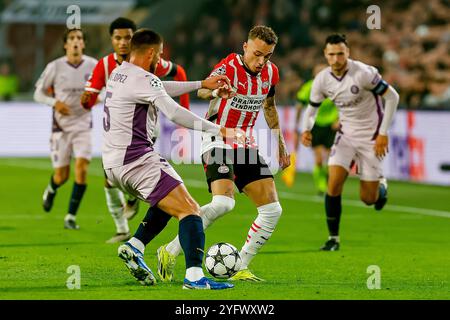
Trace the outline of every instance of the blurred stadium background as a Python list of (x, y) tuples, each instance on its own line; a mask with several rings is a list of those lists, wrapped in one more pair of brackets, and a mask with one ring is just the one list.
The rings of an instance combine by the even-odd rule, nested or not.
[(104, 56), (111, 51), (107, 25), (120, 14), (136, 20), (138, 26), (152, 28), (160, 32), (165, 38), (165, 56), (186, 67), (190, 79), (198, 79), (206, 76), (219, 59), (231, 52), (240, 52), (248, 30), (255, 24), (266, 24), (272, 26), (280, 38), (273, 60), (281, 69), (282, 81), (277, 92), (277, 100), (282, 104), (293, 103), (296, 91), (301, 83), (311, 78), (312, 66), (324, 61), (321, 52), (326, 35), (332, 32), (343, 32), (348, 36), (352, 57), (378, 67), (387, 81), (396, 87), (401, 94), (401, 107), (409, 109), (450, 109), (450, 12), (448, 0), (413, 1), (405, 0), (383, 1), (381, 7), (381, 30), (370, 30), (366, 27), (367, 7), (375, 2), (367, 0), (327, 0), (323, 1), (301, 0), (226, 0), (222, 1), (200, 0), (185, 1), (180, 0), (69, 1), (63, 0), (2, 0), (0, 7), (2, 14), (2, 25), (0, 31), (0, 57), (2, 74), (9, 72), (17, 76), (19, 86), (12, 98), (17, 99), (29, 98), (35, 81), (47, 62), (63, 54), (61, 40), (67, 18), (66, 9), (69, 4), (79, 4), (82, 10), (81, 24), (88, 38), (86, 54), (96, 57)]

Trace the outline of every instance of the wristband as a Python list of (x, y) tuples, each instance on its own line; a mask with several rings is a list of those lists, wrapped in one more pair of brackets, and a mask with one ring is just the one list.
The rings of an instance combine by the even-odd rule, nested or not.
[(211, 94), (213, 98), (217, 98), (218, 96), (218, 92), (219, 90), (218, 89), (214, 89)]

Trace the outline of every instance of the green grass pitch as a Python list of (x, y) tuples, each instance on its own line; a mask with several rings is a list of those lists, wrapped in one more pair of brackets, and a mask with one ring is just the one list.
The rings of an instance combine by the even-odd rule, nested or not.
[[(81, 228), (77, 231), (63, 229), (63, 218), (66, 213), (73, 179), (60, 189), (52, 213), (45, 213), (41, 206), (41, 195), (50, 177), (51, 167), (49, 159), (16, 159), (0, 159), (0, 299), (153, 299), (157, 300), (200, 299), (312, 300), (319, 299), (450, 299), (450, 188), (391, 181), (389, 187), (389, 202), (383, 211), (379, 213), (359, 202), (359, 182), (352, 177), (345, 185), (343, 211), (341, 222), (341, 250), (337, 252), (318, 252), (319, 248), (327, 238), (327, 232), (323, 202), (315, 193), (310, 174), (298, 174), (295, 186), (289, 190), (276, 178), (283, 214), (278, 226), (272, 237), (254, 260), (251, 267), (255, 274), (267, 280), (263, 283), (236, 283), (235, 289), (223, 291), (189, 291), (181, 289), (184, 272), (184, 256), (178, 258), (174, 283), (159, 283), (153, 287), (144, 287), (134, 280), (117, 255), (117, 246), (104, 243), (116, 231), (106, 207), (103, 188), (103, 177), (99, 159), (93, 159), (88, 180), (88, 188), (78, 213), (78, 222)], [(206, 231), (206, 247), (218, 241), (230, 242), (240, 249), (257, 211), (244, 195), (236, 195), (236, 208)], [(201, 165), (177, 165), (176, 169), (184, 179), (191, 194), (201, 205), (210, 201)], [(171, 220), (167, 228), (146, 248), (146, 262), (156, 272), (156, 249), (177, 234), (177, 221)], [(66, 269), (72, 265), (80, 266), (81, 275), (81, 289), (69, 290), (65, 284), (70, 275)], [(380, 268), (380, 289), (368, 290), (367, 280), (373, 274), (366, 272), (373, 264)], [(131, 231), (135, 231), (146, 210), (143, 203), (138, 216), (130, 222)]]

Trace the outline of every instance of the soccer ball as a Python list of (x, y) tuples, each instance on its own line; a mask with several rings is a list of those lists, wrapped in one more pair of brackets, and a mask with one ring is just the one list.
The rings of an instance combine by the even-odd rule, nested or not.
[(221, 242), (213, 245), (208, 249), (206, 253), (205, 266), (208, 271), (213, 277), (221, 279), (226, 279), (231, 277), (237, 273), (240, 269), (241, 265), (241, 258), (237, 249), (232, 245), (228, 243)]

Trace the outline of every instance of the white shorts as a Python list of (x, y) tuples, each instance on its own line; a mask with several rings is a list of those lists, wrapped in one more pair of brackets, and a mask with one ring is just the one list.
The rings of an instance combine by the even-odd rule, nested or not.
[(119, 188), (123, 191), (149, 203), (154, 206), (176, 187), (183, 182), (181, 178), (169, 163), (157, 153), (153, 152), (149, 152), (138, 159), (124, 166), (107, 169), (105, 171), (107, 178), (111, 185)]
[(92, 138), (91, 129), (86, 131), (66, 132), (61, 131), (52, 133), (50, 139), (51, 159), (53, 168), (58, 168), (70, 165), (71, 158), (73, 153), (75, 158), (83, 158), (90, 161), (92, 157)]
[(369, 140), (355, 140), (341, 133), (336, 133), (335, 141), (331, 149), (330, 156), (328, 162), (328, 166), (335, 165), (345, 168), (348, 172), (350, 170), (353, 159), (357, 166), (357, 173), (361, 181), (378, 181), (382, 176), (382, 161), (376, 157), (374, 149), (375, 141)]

